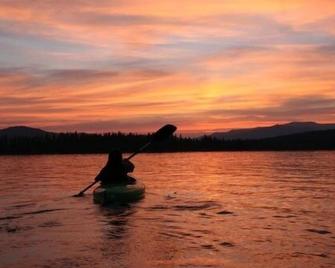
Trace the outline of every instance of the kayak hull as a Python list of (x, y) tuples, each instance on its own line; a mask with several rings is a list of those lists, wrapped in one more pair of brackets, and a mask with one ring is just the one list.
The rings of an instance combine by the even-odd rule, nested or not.
[(141, 199), (144, 197), (145, 189), (145, 185), (141, 182), (137, 180), (136, 184), (120, 185), (112, 185), (100, 186), (96, 188), (93, 192), (93, 197), (94, 203), (99, 204), (122, 203), (127, 203), (136, 201)]

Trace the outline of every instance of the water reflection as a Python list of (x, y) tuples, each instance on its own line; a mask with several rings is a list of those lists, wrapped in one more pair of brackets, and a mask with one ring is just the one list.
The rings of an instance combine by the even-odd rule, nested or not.
[(104, 217), (103, 222), (105, 226), (110, 227), (106, 229), (108, 230), (104, 230), (106, 233), (106, 237), (109, 239), (122, 239), (126, 234), (127, 229), (129, 228), (127, 225), (128, 221), (128, 217), (129, 217), (135, 212), (132, 209), (131, 205), (127, 205), (125, 204), (123, 205), (111, 205), (99, 208), (100, 212)]
[(147, 191), (145, 198), (138, 203), (105, 207), (93, 204), (91, 193), (79, 199), (70, 197), (90, 181), (105, 162), (105, 157), (101, 155), (0, 157), (0, 262), (5, 267), (172, 267), (263, 267), (267, 266), (288, 267), (330, 267), (334, 262), (333, 246), (335, 239), (335, 216), (332, 209), (335, 199), (335, 152), (315, 152), (241, 153), (210, 153), (146, 154), (134, 159), (137, 169), (135, 175), (146, 183)]
[(97, 209), (100, 216), (101, 225), (102, 233), (102, 242), (100, 250), (105, 258), (115, 264), (122, 265), (122, 260), (127, 259), (130, 249), (129, 244), (129, 228), (130, 230), (129, 222), (130, 218), (136, 209), (130, 205), (111, 205), (109, 206), (102, 206)]

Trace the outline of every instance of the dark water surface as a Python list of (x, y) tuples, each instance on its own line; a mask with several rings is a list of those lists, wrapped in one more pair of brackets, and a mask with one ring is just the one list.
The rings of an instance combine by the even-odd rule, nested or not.
[(103, 207), (93, 204), (91, 191), (82, 198), (70, 197), (91, 182), (105, 162), (105, 155), (0, 156), (0, 267), (175, 267), (335, 267), (335, 152), (231, 152), (221, 153), (142, 154), (133, 159), (136, 165), (135, 176), (143, 181), (147, 188), (145, 200), (126, 206)]

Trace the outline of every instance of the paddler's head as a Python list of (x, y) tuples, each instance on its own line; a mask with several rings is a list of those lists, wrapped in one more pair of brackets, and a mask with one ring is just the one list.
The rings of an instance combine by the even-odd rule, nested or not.
[(109, 152), (108, 161), (108, 163), (119, 164), (123, 163), (122, 162), (122, 155), (121, 151), (117, 150), (113, 150)]

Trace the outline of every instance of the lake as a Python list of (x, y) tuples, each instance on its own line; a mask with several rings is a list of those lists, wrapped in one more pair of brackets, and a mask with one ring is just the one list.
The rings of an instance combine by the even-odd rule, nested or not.
[(239, 152), (140, 154), (132, 160), (136, 166), (134, 176), (146, 184), (146, 194), (143, 200), (127, 205), (117, 205), (105, 207), (92, 203), (92, 189), (82, 198), (71, 197), (90, 183), (106, 162), (106, 155), (49, 155), (27, 156), (0, 156), (0, 267), (190, 267), (335, 267), (335, 152), (316, 152)]

